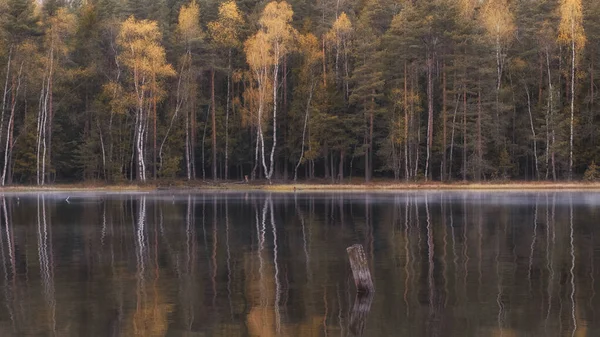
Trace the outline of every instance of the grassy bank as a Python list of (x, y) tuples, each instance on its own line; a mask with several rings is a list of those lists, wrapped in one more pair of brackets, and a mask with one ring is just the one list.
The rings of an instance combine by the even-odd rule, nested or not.
[(367, 184), (357, 179), (353, 182), (347, 182), (340, 184), (332, 184), (324, 181), (275, 183), (270, 185), (263, 181), (250, 183), (230, 182), (213, 182), (161, 181), (144, 184), (114, 184), (96, 183), (54, 184), (42, 186), (20, 185), (14, 185), (0, 188), (0, 192), (68, 191), (147, 192), (164, 190), (217, 191), (259, 191), (282, 192), (305, 191), (389, 191), (426, 190), (505, 190), (509, 191), (528, 190), (600, 190), (600, 183), (580, 182), (517, 182), (519, 181), (481, 183), (467, 182), (442, 183), (438, 182), (400, 182), (392, 180), (377, 180)]

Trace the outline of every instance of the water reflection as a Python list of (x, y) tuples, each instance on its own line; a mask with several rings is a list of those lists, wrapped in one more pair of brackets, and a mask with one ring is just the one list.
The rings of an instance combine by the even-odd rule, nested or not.
[[(67, 203), (64, 195), (46, 194), (0, 195), (0, 335), (113, 336), (391, 336), (554, 336), (597, 336), (596, 257), (600, 247), (594, 239), (600, 199), (594, 193), (419, 193), (394, 194), (263, 194), (259, 193), (71, 195)], [(357, 242), (364, 245), (378, 293), (372, 298), (356, 298), (345, 248)]]

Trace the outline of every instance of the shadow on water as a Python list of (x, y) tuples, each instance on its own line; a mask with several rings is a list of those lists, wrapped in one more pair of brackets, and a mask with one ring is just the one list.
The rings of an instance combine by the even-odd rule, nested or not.
[[(70, 195), (42, 194), (0, 194), (0, 336), (46, 335), (59, 336), (414, 336), (592, 336), (600, 334), (599, 300), (595, 293), (600, 245), (596, 239), (600, 200), (594, 193), (413, 192), (393, 194), (294, 193), (290, 194), (240, 193)], [(376, 296), (356, 296), (345, 248), (356, 243), (363, 244), (377, 290)]]

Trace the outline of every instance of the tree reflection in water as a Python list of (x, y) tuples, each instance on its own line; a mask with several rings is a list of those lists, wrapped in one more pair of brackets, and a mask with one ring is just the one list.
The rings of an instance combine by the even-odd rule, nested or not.
[[(0, 195), (0, 299), (0, 335), (205, 336), (390, 336), (502, 336), (595, 335), (599, 333), (598, 298), (594, 294), (599, 247), (594, 239), (600, 201), (591, 193), (414, 192), (393, 194), (296, 193), (292, 194), (240, 193), (72, 195), (68, 204), (63, 195), (47, 194)], [(364, 244), (378, 292), (372, 299), (356, 299), (345, 248), (354, 243)]]

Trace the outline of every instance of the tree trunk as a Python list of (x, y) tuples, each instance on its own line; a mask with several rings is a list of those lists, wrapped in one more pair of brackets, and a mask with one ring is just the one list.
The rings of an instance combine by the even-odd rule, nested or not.
[(212, 132), (212, 175), (213, 181), (217, 181), (217, 158), (216, 135), (216, 119), (215, 96), (215, 72), (214, 67), (211, 70), (211, 110)]
[[(370, 182), (372, 178), (373, 164), (373, 145), (374, 123), (374, 115), (375, 105), (374, 96), (371, 99), (371, 107), (369, 117), (369, 138), (368, 143), (369, 141), (368, 160), (369, 164), (368, 165), (367, 178), (367, 182)], [(373, 89), (373, 95), (376, 93)]]
[(446, 73), (445, 60), (442, 64), (443, 73), (442, 74), (442, 131), (443, 135), (442, 144), (442, 163), (440, 173), (441, 171), (441, 180), (446, 182), (447, 176), (446, 178), (447, 156), (446, 152), (447, 146), (447, 102), (446, 77)]
[[(265, 173), (266, 177), (270, 185), (274, 170), (274, 155), (277, 143), (277, 109), (278, 87), (279, 57), (279, 46), (275, 46), (275, 59), (277, 60), (274, 66), (273, 77), (273, 134), (272, 145), (270, 153), (270, 163), (268, 172), (265, 165)], [(263, 166), (264, 164), (264, 150), (263, 152)]]
[[(463, 181), (467, 181), (467, 101), (466, 82), (463, 87)], [(466, 73), (465, 75), (465, 81), (466, 79)]]
[(449, 160), (448, 175), (448, 179), (452, 179), (452, 174), (453, 158), (453, 151), (454, 147), (455, 135), (456, 117), (457, 117), (461, 94), (459, 93), (456, 99), (454, 112), (452, 120), (451, 135), (451, 140), (450, 149)]
[(569, 172), (568, 176), (569, 182), (573, 177), (573, 150), (574, 128), (574, 115), (575, 81), (575, 56), (576, 52), (575, 48), (574, 29), (574, 22), (571, 23), (572, 43), (572, 52), (571, 83), (571, 91), (570, 114), (570, 130), (569, 153)]
[(325, 41), (326, 39), (324, 35), (322, 38), (322, 59), (323, 77), (323, 83), (324, 89), (325, 89), (327, 85), (326, 80), (326, 60), (325, 45)]
[(231, 49), (229, 49), (228, 54), (228, 64), (227, 87), (227, 93), (226, 108), (225, 131), (225, 144), (224, 157), (225, 155), (224, 164), (224, 179), (227, 180), (229, 179), (229, 155), (228, 151), (229, 143), (229, 111), (230, 107), (231, 75)]
[(324, 179), (326, 179), (330, 178), (330, 174), (329, 161), (329, 150), (327, 146), (328, 145), (325, 145), (324, 154), (324, 158), (323, 162), (324, 166)]
[(13, 51), (12, 45), (9, 50), (8, 58), (7, 62), (6, 73), (5, 85), (3, 95), (2, 106), (2, 110), (0, 116), (0, 140), (2, 139), (2, 135), (4, 126), (4, 119), (6, 108), (6, 102), (10, 77), (10, 68), (12, 60), (12, 49)]
[(21, 63), (17, 76), (16, 84), (15, 81), (15, 75), (12, 76), (11, 105), (11, 110), (9, 119), (7, 127), (7, 131), (5, 148), (4, 159), (4, 164), (2, 174), (0, 181), (1, 185), (4, 186), (6, 182), (7, 178), (7, 170), (10, 170), (12, 154), (13, 142), (13, 135), (16, 106), (18, 96), (21, 84), (21, 78), (23, 63)]
[(185, 116), (185, 152), (186, 168), (187, 180), (190, 181), (191, 179), (191, 164), (190, 151), (191, 153), (190, 144), (190, 124), (189, 117), (190, 113), (189, 109), (185, 109), (187, 110)]
[(207, 114), (205, 120), (203, 132), (202, 143), (202, 178), (204, 182), (206, 179), (206, 175), (205, 156), (205, 149), (206, 131), (208, 123), (208, 115), (211, 107), (210, 106), (207, 110)]
[(157, 104), (156, 81), (155, 74), (153, 74), (152, 85), (153, 85), (152, 94), (153, 119), (153, 179), (156, 180), (157, 178)]
[(408, 62), (404, 61), (404, 98), (403, 102), (404, 110), (404, 137), (405, 171), (405, 177), (407, 182), (410, 178), (409, 155), (408, 147), (409, 145), (408, 137), (409, 131), (409, 126), (408, 103), (408, 89), (407, 80), (408, 82), (407, 75), (408, 77), (407, 70), (407, 63)]
[(413, 178), (418, 180), (419, 160), (419, 150), (421, 137), (420, 118), (419, 114), (415, 114), (415, 100), (412, 98), (416, 96), (414, 91), (417, 86), (418, 88), (418, 81), (415, 85), (414, 81), (419, 79), (417, 78), (416, 80), (414, 74), (411, 78), (411, 86), (410, 90), (411, 94), (410, 107), (410, 113), (411, 119), (415, 125), (413, 129), (415, 130), (416, 134), (416, 138), (413, 145), (414, 149), (414, 165)]
[[(555, 140), (554, 117), (553, 91), (552, 82), (549, 53), (548, 49), (546, 49), (546, 58), (548, 78), (549, 96), (548, 108), (549, 122), (551, 129), (551, 143), (547, 144), (547, 149), (550, 148), (550, 153), (552, 170), (552, 174), (553, 180), (556, 180), (555, 152), (554, 148)], [(548, 168), (545, 176), (548, 178)]]
[(531, 108), (531, 100), (529, 90), (527, 85), (525, 85), (526, 94), (527, 96), (528, 110), (531, 130), (532, 134), (533, 142), (533, 148), (535, 164), (535, 169), (536, 179), (540, 180), (539, 179), (539, 170), (537, 152), (537, 143), (535, 130), (532, 113)]
[(341, 183), (343, 181), (344, 177), (344, 158), (345, 152), (346, 151), (342, 150), (340, 152), (340, 158), (338, 170), (338, 181)]
[(335, 170), (334, 159), (334, 155), (332, 151), (330, 154), (330, 165), (331, 175), (330, 173), (331, 178), (331, 182), (334, 183), (335, 183)]
[[(288, 113), (288, 103), (287, 98), (288, 94), (287, 89), (287, 57), (284, 57), (283, 70), (283, 101), (282, 112), (283, 122), (284, 128), (282, 129), (283, 137), (283, 144), (287, 144), (288, 138), (287, 140), (288, 132), (288, 118), (287, 120)], [(288, 179), (288, 164), (289, 158), (288, 151), (284, 146), (284, 158), (283, 162), (284, 170), (284, 180), (287, 181)]]
[(479, 181), (481, 180), (483, 156), (482, 145), (482, 136), (481, 121), (482, 117), (481, 104), (481, 90), (480, 83), (478, 83), (478, 87), (477, 118), (477, 180)]
[(429, 168), (433, 135), (433, 82), (432, 78), (433, 66), (433, 57), (429, 56), (427, 63), (427, 85), (428, 107), (428, 113), (427, 136), (426, 156), (425, 175), (426, 182), (430, 176)]
[(297, 176), (298, 168), (302, 162), (304, 155), (305, 139), (308, 123), (309, 118), (310, 106), (314, 90), (315, 85), (314, 81), (311, 85), (311, 89), (309, 95), (305, 112), (304, 124), (303, 129), (302, 137), (301, 154), (295, 167), (294, 174), (294, 181), (297, 181)]
[(191, 176), (192, 180), (196, 180), (196, 169), (195, 152), (197, 140), (197, 132), (198, 124), (196, 111), (195, 109), (196, 105), (195, 94), (191, 95), (191, 103), (190, 108), (191, 106), (190, 115), (190, 156)]

